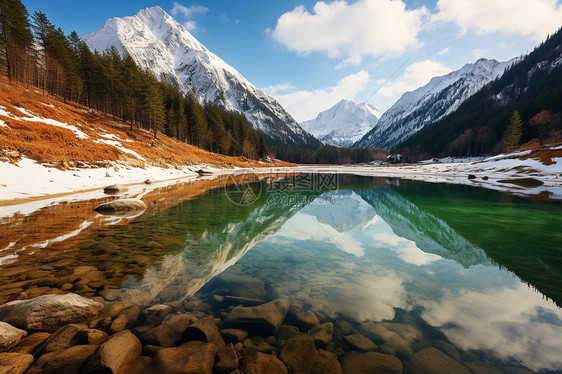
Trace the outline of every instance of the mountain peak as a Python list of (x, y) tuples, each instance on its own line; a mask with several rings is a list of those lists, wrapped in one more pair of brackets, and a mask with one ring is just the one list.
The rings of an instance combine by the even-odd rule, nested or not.
[(413, 91), (405, 93), (394, 105), (381, 116), (378, 125), (354, 145), (358, 146), (382, 148), (392, 148), (423, 128), (453, 112), (467, 99), (488, 83), (499, 77), (516, 59), (504, 62), (482, 58), (473, 63), (467, 64), (460, 69), (439, 77), (432, 78), (428, 84)]
[(378, 112), (372, 110), (370, 106), (364, 103), (359, 105), (352, 101), (347, 99), (342, 99), (329, 109), (319, 113), (315, 119), (300, 123), (304, 129), (315, 136), (324, 143), (340, 146), (349, 146), (358, 140), (372, 128), (378, 121)]
[(253, 128), (264, 133), (265, 137), (271, 142), (285, 144), (310, 144), (315, 142), (314, 138), (303, 130), (298, 124), (281, 106), (277, 101), (250, 83), (236, 70), (206, 48), (187, 30), (159, 6), (142, 9), (134, 16), (111, 19), (95, 32), (87, 35), (83, 39), (90, 49), (102, 52), (114, 46), (123, 55), (128, 54), (142, 68), (153, 72), (155, 76), (162, 80), (173, 82), (185, 93), (191, 91), (200, 102), (210, 102), (229, 110), (244, 113)]

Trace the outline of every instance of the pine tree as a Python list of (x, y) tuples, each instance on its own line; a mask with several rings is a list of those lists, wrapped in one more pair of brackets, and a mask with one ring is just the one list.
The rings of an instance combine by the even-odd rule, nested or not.
[(520, 117), (519, 112), (516, 110), (513, 114), (507, 127), (504, 134), (504, 141), (506, 152), (512, 152), (516, 150), (520, 144), (520, 140), (522, 136), (523, 124)]
[(25, 6), (18, 0), (0, 0), (0, 45), (3, 49), (4, 55), (4, 62), (7, 68), (9, 78), (29, 82), (34, 61), (31, 52), (33, 45), (33, 37), (29, 20), (29, 14)]

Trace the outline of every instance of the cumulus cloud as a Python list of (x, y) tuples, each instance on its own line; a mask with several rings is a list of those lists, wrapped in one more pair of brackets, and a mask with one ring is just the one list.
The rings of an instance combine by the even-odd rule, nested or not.
[(174, 2), (174, 5), (170, 12), (174, 16), (182, 15), (184, 19), (183, 25), (188, 31), (192, 31), (198, 29), (196, 22), (190, 19), (194, 14), (204, 14), (208, 12), (209, 8), (202, 6), (197, 5), (193, 5), (189, 7), (184, 6), (178, 2)]
[[(388, 83), (378, 91), (378, 95), (385, 97), (392, 97), (399, 94), (416, 89), (427, 84), (433, 77), (440, 76), (450, 73), (452, 69), (437, 61), (431, 60), (424, 60), (412, 64), (406, 68), (404, 74), (397, 79), (396, 81)], [(385, 81), (378, 81), (381, 84)]]
[(419, 44), (418, 35), (422, 27), (424, 20), (429, 13), (425, 6), (412, 10), (407, 10), (405, 3), (401, 0), (360, 0), (351, 4), (345, 1), (317, 2), (311, 13), (303, 6), (299, 6), (291, 11), (284, 14), (278, 19), (276, 27), (270, 31), (273, 38), (290, 50), (301, 53), (321, 52), (332, 58), (345, 60), (345, 64), (359, 64), (364, 56), (398, 56), (404, 53), (407, 47)]
[(303, 90), (283, 94), (273, 95), (283, 106), (299, 123), (315, 117), (318, 113), (331, 107), (343, 98), (350, 99), (354, 99), (356, 95), (365, 89), (370, 80), (369, 74), (366, 71), (362, 70), (357, 73), (349, 75), (341, 80), (334, 86), (311, 91)]
[(548, 34), (556, 31), (562, 24), (562, 4), (558, 4), (556, 0), (449, 0), (439, 0), (437, 4), (438, 13), (434, 16), (433, 21), (446, 21), (455, 23), (461, 28), (461, 33), (465, 33), (470, 30), (474, 30), (479, 34), (485, 34), (495, 32), (501, 32), (507, 34), (517, 34), (534, 37), (538, 41), (545, 39)]

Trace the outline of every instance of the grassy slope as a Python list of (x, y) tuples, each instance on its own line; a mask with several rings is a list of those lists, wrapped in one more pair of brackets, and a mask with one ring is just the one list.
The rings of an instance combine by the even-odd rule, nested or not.
[[(91, 167), (110, 166), (110, 161), (119, 161), (137, 167), (148, 165), (167, 167), (177, 167), (181, 165), (206, 164), (221, 168), (234, 167), (258, 167), (291, 165), (286, 163), (272, 164), (215, 154), (160, 134), (154, 144), (152, 134), (146, 131), (137, 129), (130, 131), (130, 125), (113, 120), (110, 116), (72, 103), (65, 103), (52, 96), (45, 94), (33, 87), (28, 87), (16, 82), (9, 81), (4, 75), (0, 75), (0, 108), (9, 113), (14, 117), (29, 117), (16, 108), (22, 108), (36, 116), (54, 120), (74, 126), (87, 135), (88, 139), (80, 139), (71, 130), (45, 123), (14, 119), (0, 114), (0, 119), (6, 126), (0, 126), (0, 161), (16, 162), (24, 156), (44, 164), (58, 167), (64, 169), (70, 166), (77, 167)], [(141, 160), (117, 146), (99, 142), (112, 140), (111, 136), (118, 137), (122, 146), (141, 155), (145, 160)]]

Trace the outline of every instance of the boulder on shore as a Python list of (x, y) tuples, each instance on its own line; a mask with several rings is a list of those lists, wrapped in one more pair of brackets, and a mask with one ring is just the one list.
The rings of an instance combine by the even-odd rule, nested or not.
[(0, 306), (0, 320), (24, 330), (53, 332), (63, 326), (73, 323), (86, 323), (95, 318), (99, 310), (103, 308), (102, 304), (83, 297), (73, 293), (68, 294), (46, 295), (27, 300), (18, 300), (7, 303)]
[(123, 186), (119, 184), (113, 184), (115, 185), (111, 185), (104, 188), (104, 193), (109, 194), (115, 194), (122, 193), (128, 191), (128, 188)]
[(99, 213), (117, 213), (122, 212), (141, 211), (146, 209), (146, 204), (142, 200), (138, 199), (118, 199), (100, 205), (93, 210)]

